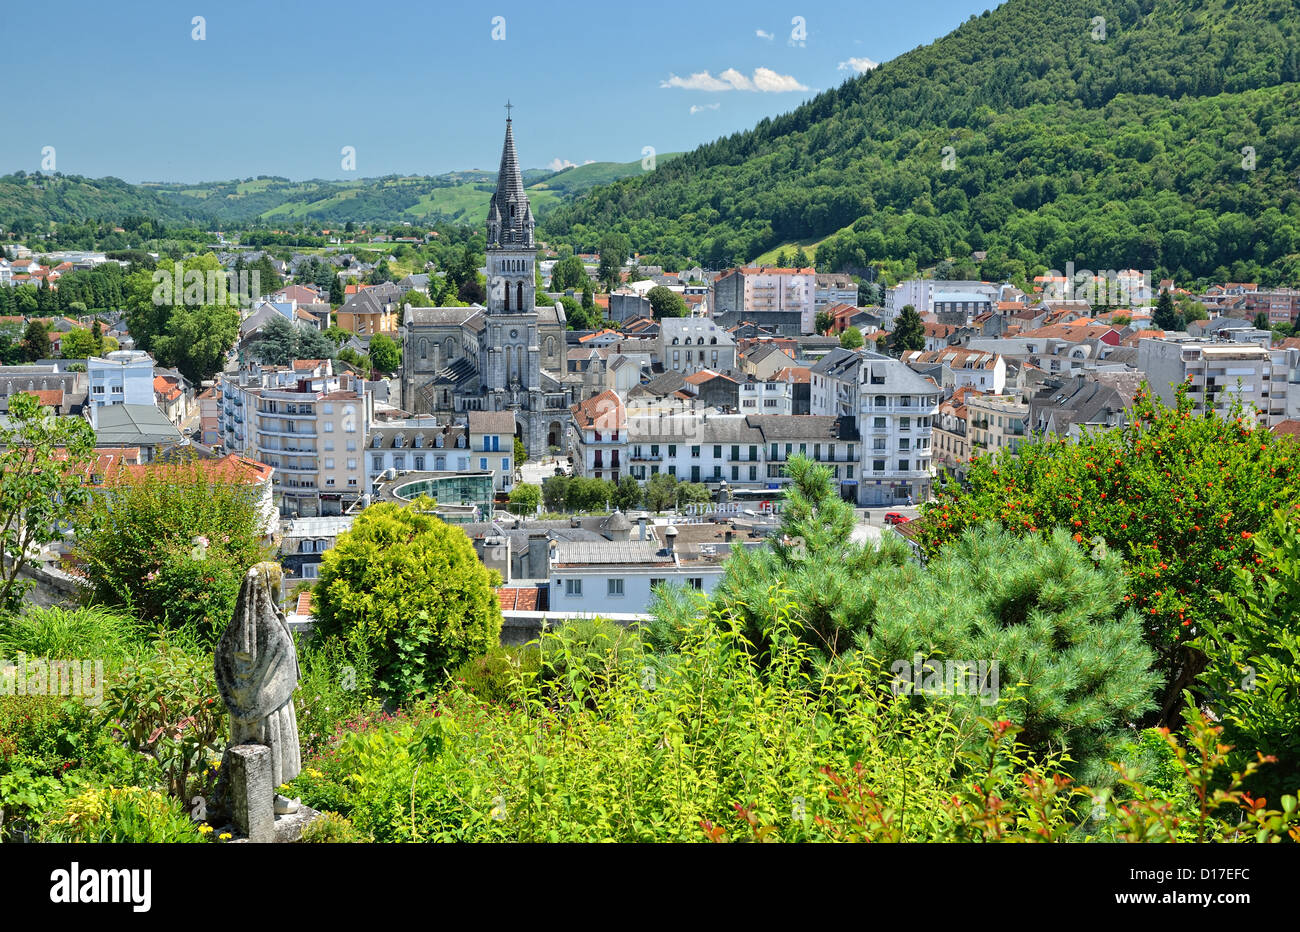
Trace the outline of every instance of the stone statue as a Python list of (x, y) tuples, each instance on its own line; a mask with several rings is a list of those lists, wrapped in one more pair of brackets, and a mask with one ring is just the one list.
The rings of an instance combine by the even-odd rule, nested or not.
[[(262, 562), (246, 573), (233, 617), (214, 654), (216, 681), (231, 718), (230, 746), (261, 745), (270, 749), (271, 786), (278, 787), (297, 776), (301, 769), (300, 746), (292, 695), (301, 677), (295, 647), (284, 613), (280, 610), (281, 568), (273, 562)], [(274, 801), (275, 814), (296, 812), (300, 803), (277, 794)]]

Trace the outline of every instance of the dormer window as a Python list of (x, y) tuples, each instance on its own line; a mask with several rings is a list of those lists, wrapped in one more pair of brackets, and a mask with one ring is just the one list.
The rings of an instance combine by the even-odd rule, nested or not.
[(414, 441), (414, 447), (419, 448), (424, 448), (425, 438), (423, 434), (417, 434), (417, 435)]
[(403, 434), (399, 433), (395, 438), (394, 443), (394, 448), (400, 449), (404, 447), (405, 443), (405, 439)]
[(372, 448), (377, 449), (381, 447), (382, 443), (382, 434), (377, 433), (372, 436)]
[(444, 445), (444, 436), (440, 434), (435, 436), (435, 448), (442, 448)]

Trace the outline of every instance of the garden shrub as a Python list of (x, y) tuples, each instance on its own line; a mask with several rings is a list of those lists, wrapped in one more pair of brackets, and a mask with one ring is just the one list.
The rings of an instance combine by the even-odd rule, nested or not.
[(540, 654), (535, 644), (521, 647), (496, 646), (483, 655), (466, 661), (453, 671), (452, 678), (468, 693), (488, 702), (506, 702), (520, 698), (520, 685), (536, 677), (540, 669)]
[(28, 605), (23, 612), (0, 623), (0, 659), (13, 660), (18, 653), (57, 660), (96, 659), (109, 663), (125, 659), (141, 645), (142, 633), (139, 624), (130, 616), (112, 611), (102, 606), (71, 608), (57, 606), (43, 607)]
[(317, 639), (338, 638), (350, 654), (364, 653), (374, 664), (377, 689), (394, 700), (406, 699), (434, 686), (465, 660), (485, 653), (498, 643), (502, 618), (494, 590), (500, 575), (482, 565), (463, 529), (446, 524), (427, 510), (431, 500), (421, 499), (406, 507), (381, 502), (365, 510), (324, 556), (314, 593)]
[(160, 793), (132, 786), (91, 788), (68, 798), (47, 815), (41, 825), (39, 840), (46, 842), (131, 843), (197, 843), (203, 841), (195, 824), (179, 801)]

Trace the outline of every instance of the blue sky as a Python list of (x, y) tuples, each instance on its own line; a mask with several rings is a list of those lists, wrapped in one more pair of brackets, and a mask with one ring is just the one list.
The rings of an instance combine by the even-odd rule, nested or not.
[[(682, 151), (784, 112), (864, 68), (936, 39), (998, 0), (847, 0), (594, 2), (455, 4), (432, 0), (409, 4), (284, 0), (96, 3), (59, 3), (57, 17), (38, 16), (43, 26), (0, 37), (10, 110), (0, 142), (0, 173), (40, 170), (43, 148), (53, 146), (56, 171), (97, 177), (111, 174), (131, 182), (220, 180), (268, 174), (298, 179), (434, 173), (471, 168), (496, 169), (507, 99), (512, 100), (520, 159), (525, 168), (640, 159), (646, 145), (659, 152)], [(355, 148), (355, 175), (341, 166), (344, 146)], [(195, 16), (204, 17), (205, 39), (195, 41)]]

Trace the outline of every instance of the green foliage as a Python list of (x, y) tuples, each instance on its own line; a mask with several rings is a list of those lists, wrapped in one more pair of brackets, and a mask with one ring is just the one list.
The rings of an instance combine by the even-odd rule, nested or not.
[(364, 654), (374, 661), (377, 687), (386, 695), (403, 699), (432, 687), (451, 669), (497, 644), (502, 618), (493, 590), (500, 576), (482, 565), (465, 533), (426, 512), (427, 498), (404, 508), (388, 502), (373, 505), (360, 515), (350, 531), (340, 535), (334, 548), (325, 554), (315, 592), (316, 636), (322, 639), (339, 638), (348, 654)]
[(212, 786), (194, 783), (195, 778), (202, 779), (204, 768), (228, 734), (226, 711), (216, 686), (211, 652), (164, 636), (156, 639), (153, 652), (126, 666), (111, 684), (101, 713), (103, 723), (132, 751), (157, 760), (167, 792), (178, 799), (189, 800), (193, 789), (212, 799)]
[(643, 487), (643, 498), (645, 507), (657, 514), (675, 507), (677, 500), (677, 490), (678, 482), (674, 475), (664, 472), (652, 474)]
[(589, 282), (582, 260), (573, 254), (556, 262), (552, 268), (551, 291), (579, 290), (585, 288)]
[(840, 334), (840, 346), (847, 349), (860, 349), (864, 344), (864, 339), (860, 329), (855, 326), (850, 326)]
[(84, 359), (90, 356), (99, 354), (102, 350), (102, 340), (97, 341), (88, 328), (74, 328), (65, 333), (60, 342), (60, 356), (65, 359)]
[(303, 843), (328, 843), (332, 844), (349, 843), (361, 843), (364, 839), (350, 821), (336, 812), (322, 812), (321, 817), (310, 823), (304, 831), (301, 839)]
[(516, 437), (513, 442), (513, 448), (514, 464), (516, 468), (528, 460), (528, 452), (523, 442), (520, 438)]
[(385, 373), (394, 373), (401, 367), (401, 350), (397, 343), (390, 336), (381, 333), (373, 336), (370, 341), (369, 348), (370, 359), (374, 367)]
[(203, 839), (180, 801), (149, 790), (129, 786), (92, 788), (70, 797), (48, 815), (42, 825), (39, 841), (58, 843), (200, 843)]
[(834, 320), (831, 314), (826, 311), (820, 311), (816, 313), (815, 324), (815, 332), (819, 334), (825, 334), (833, 327)]
[(1209, 702), (1223, 725), (1226, 740), (1239, 749), (1229, 759), (1236, 769), (1250, 761), (1256, 752), (1276, 758), (1278, 766), (1267, 768), (1247, 784), (1259, 794), (1275, 800), (1284, 791), (1295, 790), (1293, 775), (1300, 772), (1300, 542), (1294, 510), (1290, 515), (1278, 512), (1252, 543), (1259, 562), (1255, 571), (1234, 567), (1230, 589), (1215, 596), (1223, 611), (1221, 619), (1206, 619), (1206, 632), (1197, 643), (1208, 659), (1200, 681), (1209, 691)]
[(641, 484), (633, 477), (629, 475), (624, 475), (619, 479), (612, 497), (612, 503), (615, 509), (625, 512), (638, 508), (641, 504), (643, 497)]
[[(18, 392), (9, 398), (8, 423), (0, 426), (0, 550), (8, 557), (0, 568), (0, 612), (12, 610), (25, 587), (18, 577), (35, 549), (62, 539), (64, 529), (78, 521), (90, 495), (84, 484), (93, 461), (94, 431), (82, 418), (59, 418), (42, 409), (33, 395)], [(59, 461), (59, 469), (49, 466)]]
[(125, 607), (146, 621), (170, 628), (193, 627), (198, 636), (211, 644), (231, 617), (245, 571), (266, 555), (263, 539), (265, 516), (260, 512), (258, 487), (236, 481), (198, 460), (183, 460), (172, 463), (155, 464), (134, 473), (124, 471), (108, 479), (86, 509), (85, 530), (78, 535), (75, 549), (98, 601)]
[(301, 678), (294, 697), (299, 736), (304, 753), (319, 753), (324, 751), (351, 722), (375, 711), (378, 703), (374, 696), (373, 666), (364, 652), (348, 653), (337, 639), (320, 643), (297, 644)]
[(676, 487), (676, 502), (678, 510), (682, 510), (691, 505), (702, 505), (711, 501), (712, 496), (705, 484), (690, 482), (679, 482)]
[(540, 486), (524, 483), (518, 483), (512, 488), (509, 496), (511, 513), (528, 516), (535, 514), (542, 501), (542, 491)]
[(651, 305), (653, 317), (657, 319), (688, 316), (689, 310), (682, 296), (663, 285), (657, 285), (647, 291), (647, 297)]
[(521, 686), (538, 675), (540, 668), (539, 653), (534, 645), (525, 647), (511, 647), (495, 646), (483, 655), (466, 661), (453, 671), (452, 679), (467, 692), (486, 702), (500, 703), (516, 700), (522, 695)]
[(1198, 415), (1181, 387), (1173, 408), (1141, 391), (1122, 428), (1089, 431), (1076, 443), (1057, 438), (1023, 444), (1017, 452), (978, 457), (967, 470), (968, 489), (949, 485), (925, 509), (919, 539), (931, 555), (971, 527), (992, 519), (1017, 534), (1043, 535), (1058, 527), (1066, 528), (1084, 548), (1117, 552), (1125, 561), (1129, 603), (1142, 615), (1146, 634), (1169, 684), (1161, 703), (1167, 715), (1201, 667), (1183, 645), (1221, 615), (1221, 607), (1203, 593), (1233, 589), (1235, 568), (1255, 572), (1263, 563), (1250, 538), (1264, 528), (1275, 508), (1300, 508), (1300, 446), (1236, 415)]
[(925, 339), (924, 324), (919, 314), (912, 305), (905, 305), (901, 310), (888, 337), (888, 345), (891, 354), (897, 357), (908, 351), (921, 350), (925, 349)]
[(138, 623), (131, 617), (100, 606), (91, 606), (72, 609), (58, 606), (44, 607), (28, 604), (21, 614), (14, 616), (0, 628), (0, 657), (12, 658), (20, 652), (30, 656), (61, 660), (80, 659), (91, 654), (100, 660), (115, 661), (127, 658), (139, 643), (141, 632)]

